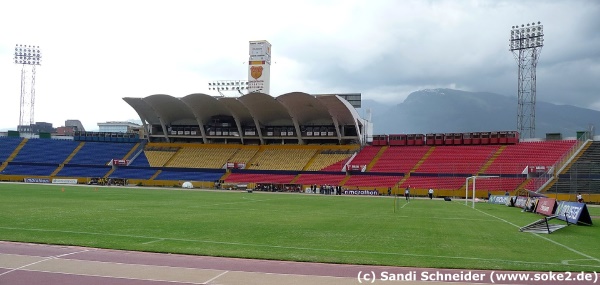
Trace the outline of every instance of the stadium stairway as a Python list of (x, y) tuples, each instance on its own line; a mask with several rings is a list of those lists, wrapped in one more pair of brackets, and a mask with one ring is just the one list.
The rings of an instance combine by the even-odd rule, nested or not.
[(8, 157), (5, 162), (3, 162), (0, 166), (0, 172), (1, 172), (7, 167), (8, 163), (12, 161), (18, 154), (20, 150), (21, 150), (28, 140), (27, 138), (24, 138)]
[(261, 157), (261, 156), (264, 151), (264, 149), (261, 145), (257, 151), (252, 158), (249, 159), (246, 165), (246, 169), (250, 168), (249, 167), (249, 166), (253, 165), (258, 158)]
[[(133, 154), (139, 154), (139, 151), (138, 153), (134, 152), (140, 147), (140, 143), (136, 143), (132, 148), (124, 157), (123, 159), (126, 159)], [(109, 178), (113, 173), (113, 172), (117, 169), (113, 167), (102, 177), (105, 178)], [(81, 145), (77, 147), (79, 148), (83, 146)], [(143, 150), (143, 145), (142, 147), (142, 152)], [(60, 166), (59, 168), (61, 168)]]
[[(320, 154), (320, 150), (316, 152), (315, 152), (308, 162), (306, 164), (302, 169), (302, 171), (306, 171), (312, 164), (319, 155)], [(296, 181), (299, 175), (297, 175), (295, 179), (291, 182), (294, 183)]]
[(423, 156), (420, 161), (415, 164), (415, 166), (408, 172), (410, 173), (414, 173), (425, 161), (434, 151), (436, 147), (434, 146), (432, 146)]
[(109, 178), (109, 176), (117, 169), (113, 167), (113, 168), (106, 173), (103, 178)]
[(377, 162), (383, 154), (389, 147), (390, 146), (382, 146), (378, 152), (367, 166), (365, 171), (367, 172), (371, 170), (371, 169)]
[(52, 177), (56, 176), (64, 167), (64, 165), (68, 163), (77, 153), (85, 144), (85, 142), (80, 142), (79, 144), (67, 158), (49, 175)]
[(18, 154), (28, 141), (30, 139), (24, 138), (19, 145), (18, 145), (7, 159), (6, 162), (11, 162)]
[[(143, 148), (142, 144), (138, 143), (136, 143), (132, 148), (123, 158), (125, 160), (129, 159), (132, 155), (136, 155), (135, 156), (139, 155), (139, 153), (143, 151)], [(140, 147), (141, 145), (141, 151), (137, 151)], [(134, 156), (132, 159), (135, 158)]]
[(296, 182), (299, 178), (301, 174), (297, 174), (292, 180), (290, 183), (291, 184), (295, 184)]
[(228, 170), (223, 176), (221, 176), (220, 180), (224, 180), (223, 181), (227, 179), (227, 178), (231, 173), (232, 172)]
[(574, 155), (572, 159), (565, 163), (562, 170), (559, 174), (566, 174), (570, 169), (575, 162), (579, 160), (592, 145), (594, 141), (589, 140), (584, 143), (579, 151)]
[[(586, 155), (586, 153), (594, 143), (593, 141), (589, 140), (585, 142), (584, 142), (578, 151), (573, 155), (572, 159), (571, 159), (564, 163), (563, 167), (559, 174), (560, 175), (569, 173), (573, 164), (577, 162), (582, 156)], [(545, 185), (543, 189), (542, 188), (540, 192), (545, 192), (552, 188), (558, 181), (557, 177), (553, 177), (553, 178), (550, 182)]]
[(526, 186), (530, 183), (531, 179), (532, 178), (528, 178), (524, 180), (520, 185), (516, 187), (515, 191), (517, 191), (525, 189)]
[(177, 155), (182, 149), (183, 148), (178, 148), (169, 158), (163, 165), (160, 166), (166, 166), (170, 165)]
[(346, 175), (340, 182), (340, 186), (344, 186), (346, 182), (350, 179), (350, 175)]
[(397, 190), (409, 177), (410, 179), (410, 173), (406, 173), (402, 179), (395, 185), (394, 186)]
[(477, 173), (478, 175), (482, 175), (489, 167), (495, 160), (498, 156), (500, 156), (503, 151), (507, 146), (506, 145), (502, 145), (491, 157), (479, 170)]
[(163, 171), (161, 170), (157, 170), (148, 180), (152, 181), (153, 180)]

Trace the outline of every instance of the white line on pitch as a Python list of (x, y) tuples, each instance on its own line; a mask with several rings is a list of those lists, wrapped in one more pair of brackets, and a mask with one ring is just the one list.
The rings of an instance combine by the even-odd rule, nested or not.
[[(160, 239), (174, 241), (192, 242), (227, 245), (269, 248), (275, 248), (295, 250), (314, 251), (327, 252), (350, 253), (386, 255), (403, 256), (426, 257), (455, 259), (474, 260), (514, 263), (533, 264), (556, 265), (564, 265), (561, 263), (532, 262), (526, 261), (521, 261), (497, 259), (480, 258), (476, 257), (444, 256), (436, 255), (415, 254), (395, 252), (381, 252), (371, 251), (349, 250), (303, 247), (285, 246), (262, 244), (257, 244), (221, 241), (201, 240), (174, 238), (150, 237), (151, 236), (132, 235), (88, 232), (55, 230), (39, 229), (11, 228), (13, 227), (0, 227), (0, 229), (32, 231), (51, 232), (55, 232), (77, 234), (82, 234), (102, 236), (129, 237), (130, 238), (142, 238), (154, 240)], [(600, 268), (600, 265), (572, 265), (575, 266), (581, 266), (596, 267)]]
[(140, 243), (143, 244), (149, 244), (162, 241), (165, 239), (156, 239), (158, 240), (153, 240), (146, 242)]
[[(550, 239), (546, 237), (539, 234), (533, 234), (533, 235), (538, 237), (555, 244), (575, 253), (585, 257), (592, 260), (596, 261), (600, 263), (600, 259), (591, 256), (576, 250), (565, 245)], [(487, 213), (475, 208), (477, 211), (484, 214), (503, 221), (518, 228), (520, 228), (520, 226), (488, 213)]]

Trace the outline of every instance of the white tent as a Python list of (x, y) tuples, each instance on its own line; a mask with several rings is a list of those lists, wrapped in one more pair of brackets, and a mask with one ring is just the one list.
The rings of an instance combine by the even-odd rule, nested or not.
[(193, 189), (194, 187), (192, 183), (188, 181), (187, 181), (182, 184), (182, 188)]

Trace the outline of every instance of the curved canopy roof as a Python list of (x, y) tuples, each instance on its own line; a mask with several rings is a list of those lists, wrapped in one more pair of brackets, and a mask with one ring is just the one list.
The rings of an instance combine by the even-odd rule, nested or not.
[(362, 122), (356, 110), (344, 99), (335, 95), (312, 95), (300, 92), (292, 92), (275, 97), (261, 93), (252, 93), (237, 97), (216, 97), (200, 93), (191, 94), (180, 98), (164, 94), (151, 95), (143, 98), (135, 98), (127, 97), (123, 98), (138, 114), (143, 122), (153, 125), (190, 125), (207, 124), (211, 117), (219, 115), (230, 116), (243, 125), (254, 125), (256, 121), (261, 126), (290, 126), (295, 124), (302, 125), (353, 125), (358, 127)]

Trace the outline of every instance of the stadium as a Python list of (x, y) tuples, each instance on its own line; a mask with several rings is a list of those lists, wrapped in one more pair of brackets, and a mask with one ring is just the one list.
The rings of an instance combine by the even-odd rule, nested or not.
[(574, 201), (577, 193), (583, 193), (587, 202), (598, 203), (598, 165), (589, 162), (597, 160), (600, 145), (591, 139), (589, 133), (581, 133), (578, 138), (520, 140), (517, 131), (499, 131), (464, 133), (371, 135), (367, 140), (368, 121), (360, 118), (348, 101), (337, 95), (312, 95), (297, 92), (274, 97), (261, 93), (252, 93), (238, 97), (215, 97), (204, 94), (193, 94), (179, 98), (167, 95), (153, 95), (143, 98), (124, 98), (144, 122), (143, 129), (149, 131), (138, 134), (79, 132), (69, 139), (27, 139), (14, 132), (2, 139), (3, 162), (0, 177), (3, 181), (27, 181), (35, 179), (72, 179), (73, 183), (86, 184), (100, 180), (127, 181), (127, 185), (172, 186), (188, 181), (198, 188), (254, 188), (267, 186), (273, 191), (306, 192), (306, 188), (318, 191), (322, 185), (339, 186), (347, 190), (376, 190), (370, 194), (389, 195), (411, 187), (415, 196), (424, 196), (429, 188), (435, 189), (437, 197), (464, 197), (465, 179), (474, 176), (493, 176), (478, 181), (476, 194), (477, 198), (487, 198), (489, 194), (520, 193), (551, 193), (556, 199)]
[[(143, 126), (137, 133), (77, 132), (72, 136), (41, 135), (28, 137), (14, 130), (0, 137), (0, 181), (0, 189), (9, 204), (2, 216), (0, 231), (3, 240), (154, 252), (382, 266), (419, 266), (433, 268), (486, 269), (540, 271), (548, 270), (593, 272), (598, 270), (598, 227), (593, 224), (600, 214), (597, 208), (576, 202), (579, 194), (587, 204), (600, 203), (600, 145), (591, 132), (582, 132), (571, 138), (548, 136), (542, 139), (522, 139), (518, 131), (494, 130), (487, 132), (409, 134), (372, 134), (372, 122), (360, 117), (355, 107), (360, 101), (360, 95), (289, 93), (278, 96), (269, 95), (270, 44), (262, 42), (254, 55), (252, 42), (248, 93), (235, 97), (195, 93), (180, 97), (165, 94), (122, 98), (139, 116)], [(553, 232), (551, 247), (546, 253), (537, 238), (541, 231)], [(389, 248), (390, 243), (414, 245), (408, 254)], [(580, 209), (574, 217), (565, 213), (567, 207)], [(433, 199), (426, 198), (430, 188), (434, 191)], [(182, 187), (203, 190), (183, 191)], [(509, 226), (497, 220), (511, 221)], [(516, 244), (520, 250), (508, 250)], [(533, 228), (534, 234), (522, 233)], [(403, 198), (406, 189), (411, 194)]]

